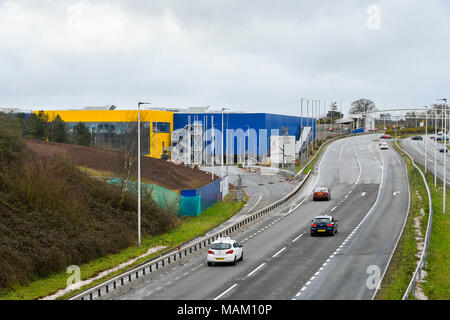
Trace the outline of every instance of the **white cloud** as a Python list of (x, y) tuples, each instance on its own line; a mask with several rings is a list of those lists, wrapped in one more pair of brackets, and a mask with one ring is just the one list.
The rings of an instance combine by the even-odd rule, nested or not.
[[(121, 106), (134, 106), (139, 99), (150, 99), (154, 105), (183, 107), (196, 105), (233, 106), (242, 110), (297, 114), (301, 97), (336, 99), (346, 104), (361, 97), (370, 98), (380, 106), (402, 106), (432, 103), (437, 96), (449, 95), (449, 4), (444, 0), (430, 2), (398, 0), (358, 1), (346, 0), (324, 4), (308, 1), (213, 1), (200, 0), (184, 1), (96, 0), (62, 1), (0, 0), (0, 105), (29, 107), (46, 106), (58, 108), (113, 104)], [(381, 10), (381, 29), (372, 31), (367, 28), (367, 6), (376, 4)]]

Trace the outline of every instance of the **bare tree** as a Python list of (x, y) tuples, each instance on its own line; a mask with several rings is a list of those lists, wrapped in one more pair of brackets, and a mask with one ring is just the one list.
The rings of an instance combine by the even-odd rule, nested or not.
[(375, 104), (374, 102), (368, 99), (360, 99), (351, 103), (351, 108), (349, 112), (349, 113), (354, 114), (364, 114), (368, 112), (369, 111), (373, 111), (376, 109)]
[(372, 101), (368, 99), (360, 99), (351, 103), (351, 107), (349, 111), (350, 114), (360, 114), (363, 116), (364, 120), (364, 124), (365, 126), (365, 121), (368, 112), (376, 110), (375, 103)]
[[(132, 111), (127, 117), (127, 121), (120, 135), (120, 139), (117, 147), (119, 148), (118, 153), (118, 169), (120, 177), (120, 196), (119, 205), (122, 205), (126, 195), (130, 180), (133, 174), (132, 170), (137, 159), (137, 151), (138, 131), (137, 116)], [(148, 119), (143, 119), (141, 113), (141, 136), (143, 133), (144, 127), (143, 123), (148, 121)]]

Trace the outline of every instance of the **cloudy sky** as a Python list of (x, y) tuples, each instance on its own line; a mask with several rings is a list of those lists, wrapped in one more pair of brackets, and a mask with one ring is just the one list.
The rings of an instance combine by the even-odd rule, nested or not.
[(213, 109), (224, 107), (245, 111), (299, 114), (301, 97), (341, 101), (345, 112), (351, 102), (360, 98), (372, 99), (379, 109), (394, 107), (421, 106), (450, 95), (450, 0), (421, 1), (417, 0), (334, 0), (322, 1), (288, 0), (275, 1), (271, 0), (150, 0), (0, 0), (0, 107), (16, 107), (24, 109), (62, 109), (115, 104), (120, 108), (135, 107), (138, 101), (151, 101), (154, 107), (184, 107), (209, 105)]

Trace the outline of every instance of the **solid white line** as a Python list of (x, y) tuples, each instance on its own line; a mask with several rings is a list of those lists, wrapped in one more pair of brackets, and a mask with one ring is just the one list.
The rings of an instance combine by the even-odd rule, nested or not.
[(276, 257), (278, 255), (286, 249), (286, 247), (283, 248), (273, 255), (272, 257)]
[(250, 212), (259, 204), (259, 203), (262, 199), (262, 195), (260, 195), (259, 199), (257, 201), (252, 207), (252, 208), (247, 211)]
[(338, 161), (341, 161), (342, 152), (343, 150), (343, 146), (348, 142), (346, 142), (342, 144), (340, 153)]
[(217, 300), (219, 299), (227, 293), (237, 286), (237, 284), (235, 284), (221, 294), (212, 300)]
[(263, 263), (247, 275), (247, 277), (251, 276), (253, 274), (265, 265), (265, 263)]

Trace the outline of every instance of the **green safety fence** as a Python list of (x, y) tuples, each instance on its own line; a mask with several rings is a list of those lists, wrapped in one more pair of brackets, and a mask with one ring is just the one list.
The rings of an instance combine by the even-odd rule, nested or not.
[(181, 196), (180, 203), (180, 214), (183, 216), (197, 216), (202, 213), (201, 206), (201, 195), (196, 195), (198, 196)]
[[(167, 189), (155, 184), (141, 183), (141, 191), (144, 197), (146, 194), (150, 195), (157, 205), (161, 207), (169, 210), (180, 216), (198, 216), (206, 209), (217, 201), (218, 195), (220, 192), (220, 181), (217, 180), (203, 187), (198, 189), (181, 190), (181, 195), (176, 192)], [(129, 181), (127, 187), (127, 191), (132, 192), (137, 192), (137, 182)], [(117, 178), (107, 180), (108, 183), (114, 184), (120, 186), (122, 179)]]
[[(149, 194), (158, 206), (168, 209), (178, 214), (180, 211), (180, 195), (176, 192), (169, 190), (158, 185), (154, 184), (141, 183), (141, 191), (143, 195)], [(137, 192), (137, 182), (129, 181), (127, 187), (127, 191), (133, 192)], [(107, 182), (120, 186), (121, 184), (121, 180), (122, 179), (118, 178), (107, 180)]]

